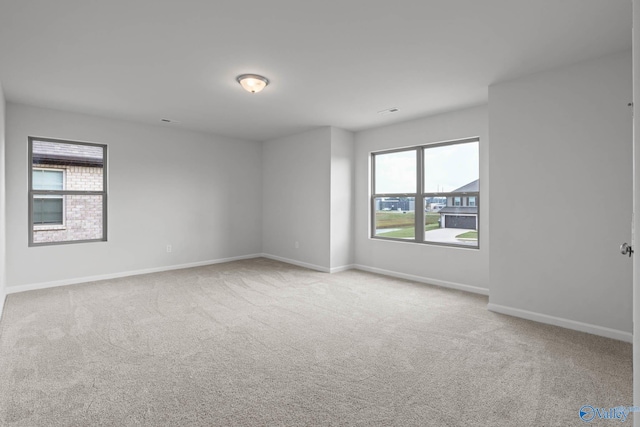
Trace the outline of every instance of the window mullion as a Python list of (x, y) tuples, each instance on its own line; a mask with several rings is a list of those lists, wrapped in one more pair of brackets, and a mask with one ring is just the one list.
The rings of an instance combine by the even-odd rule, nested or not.
[(424, 242), (424, 228), (425, 220), (423, 191), (424, 173), (423, 161), (424, 157), (423, 152), (424, 148), (421, 147), (417, 149), (417, 170), (416, 177), (417, 181), (416, 186), (415, 209), (415, 236), (416, 242)]
[(70, 190), (31, 190), (29, 194), (36, 195), (106, 195), (106, 192), (102, 191), (92, 191)]
[(376, 172), (375, 168), (376, 158), (374, 154), (370, 155), (371, 182), (370, 180), (371, 190), (372, 195), (370, 202), (370, 236), (376, 236), (376, 221), (375, 202), (376, 198), (375, 193), (376, 192), (375, 181)]

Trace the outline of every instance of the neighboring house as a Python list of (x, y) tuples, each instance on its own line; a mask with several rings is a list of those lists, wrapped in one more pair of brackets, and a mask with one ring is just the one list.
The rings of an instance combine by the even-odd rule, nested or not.
[[(476, 195), (469, 196), (462, 194), (460, 195), (447, 197), (447, 201), (446, 206), (439, 211), (440, 215), (440, 228), (457, 228), (478, 230), (478, 199)], [(479, 179), (467, 184), (451, 192), (453, 193), (479, 193)]]
[[(33, 145), (33, 186), (34, 190), (71, 191), (101, 191), (103, 183), (103, 152), (101, 147), (38, 141)], [(33, 204), (33, 243), (95, 239), (102, 237), (102, 201), (100, 196), (86, 195), (34, 195)]]

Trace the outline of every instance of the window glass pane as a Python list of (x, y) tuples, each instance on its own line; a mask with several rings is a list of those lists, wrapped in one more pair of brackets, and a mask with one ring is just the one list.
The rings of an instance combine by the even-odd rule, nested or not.
[(102, 195), (49, 195), (45, 196), (35, 195), (33, 202), (33, 214), (34, 218), (33, 237), (34, 243), (62, 242), (69, 241), (103, 239), (103, 205), (104, 201)]
[(37, 169), (33, 171), (33, 189), (38, 190), (63, 190), (63, 171), (59, 170), (49, 170)]
[[(423, 193), (443, 192), (472, 191), (478, 191), (479, 169), (479, 160), (478, 141), (456, 144), (424, 149), (424, 175), (425, 179)], [(467, 189), (471, 187), (475, 189)]]
[(430, 198), (425, 198), (425, 242), (461, 245), (472, 247), (478, 247), (478, 216), (477, 207), (473, 206), (453, 206), (452, 201), (456, 198), (450, 197), (445, 199), (447, 203), (443, 208), (440, 203), (433, 203)]
[[(478, 248), (478, 201), (480, 192), (479, 173), (479, 142), (468, 139), (464, 142), (426, 145), (391, 153), (373, 154), (373, 214), (372, 237), (404, 239), (419, 243), (434, 243)], [(416, 170), (417, 155), (423, 156), (424, 170), (420, 171)], [(416, 241), (415, 228), (422, 236), (421, 226), (424, 226), (424, 240)], [(414, 209), (416, 202), (423, 211)], [(422, 172), (424, 177), (415, 182)], [(419, 224), (424, 214), (424, 224)]]
[(425, 200), (425, 212), (437, 212), (446, 206), (447, 202), (447, 197), (427, 197)]
[(376, 194), (403, 193), (416, 193), (416, 159), (417, 151), (411, 150), (385, 154), (378, 154), (374, 156), (375, 164), (375, 188), (374, 190)]
[(380, 237), (411, 239), (415, 239), (415, 197), (390, 198), (376, 198), (374, 202), (375, 204), (375, 236)]
[(37, 196), (34, 198), (33, 209), (33, 219), (34, 225), (49, 224), (54, 224), (61, 225), (63, 222), (63, 198), (58, 196), (52, 197), (47, 197)]
[[(66, 190), (87, 191), (103, 191), (104, 147), (89, 145), (60, 142), (40, 141), (34, 140), (32, 151), (33, 181), (34, 189), (63, 189), (61, 188), (42, 188), (37, 186), (46, 185), (51, 185), (52, 175), (46, 172), (39, 174), (35, 168), (41, 167), (66, 169)], [(59, 180), (56, 185), (61, 185), (62, 179), (58, 174)]]

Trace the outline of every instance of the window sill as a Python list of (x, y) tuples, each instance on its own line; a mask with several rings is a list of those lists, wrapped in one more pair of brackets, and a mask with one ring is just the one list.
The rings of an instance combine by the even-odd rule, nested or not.
[(464, 241), (473, 242), (477, 242), (477, 240), (467, 239), (459, 239), (462, 241), (461, 243), (450, 243), (446, 242), (426, 241), (422, 242), (409, 239), (394, 238), (375, 236), (368, 236), (369, 240), (372, 241), (387, 242), (404, 243), (416, 245), (421, 245), (427, 247), (455, 248), (459, 249), (472, 250), (479, 250), (480, 246), (473, 245), (462, 243)]
[(34, 225), (33, 231), (35, 232), (40, 231), (49, 231), (62, 230), (66, 230), (66, 226), (64, 225)]

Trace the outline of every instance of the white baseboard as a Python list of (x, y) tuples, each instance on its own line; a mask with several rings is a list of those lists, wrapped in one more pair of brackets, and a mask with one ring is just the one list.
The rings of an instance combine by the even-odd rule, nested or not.
[(295, 260), (274, 255), (263, 253), (262, 257), (287, 263), (303, 267), (322, 272), (331, 273), (336, 273), (349, 270), (354, 268), (354, 265), (352, 264), (336, 267), (329, 268), (313, 264)]
[(152, 273), (197, 267), (246, 259), (258, 258), (263, 254), (251, 254), (247, 255), (226, 258), (174, 265), (122, 272), (100, 275), (61, 280), (16, 286), (10, 286), (6, 288), (6, 293), (10, 294), (34, 290), (45, 289), (54, 287), (70, 285), (118, 278)]
[(453, 289), (460, 290), (472, 293), (484, 295), (488, 295), (489, 291), (488, 289), (447, 281), (419, 276), (388, 270), (358, 264), (354, 264), (353, 268), (365, 271), (414, 281), (443, 287)]
[[(175, 265), (101, 275), (89, 276), (78, 278), (7, 287), (5, 293), (0, 293), (0, 320), (2, 316), (6, 295), (15, 293), (97, 281), (151, 273), (190, 268), (247, 259), (263, 257), (327, 273), (335, 273), (351, 269), (355, 269), (393, 277), (484, 295), (489, 295), (488, 289), (447, 281), (429, 278), (357, 264), (329, 268), (273, 255), (261, 253)], [(494, 312), (592, 334), (631, 343), (633, 339), (632, 333), (581, 322), (496, 304), (488, 303), (487, 309)]]
[(352, 264), (348, 264), (350, 265), (345, 265), (343, 266), (330, 268), (330, 273), (337, 273), (353, 269), (356, 267)]
[(622, 331), (595, 325), (557, 317), (515, 308), (496, 304), (488, 303), (487, 309), (494, 312), (521, 318), (542, 323), (556, 326), (609, 338), (631, 343), (633, 339), (632, 333)]
[(2, 316), (5, 303), (6, 299), (6, 294), (3, 290), (3, 292), (0, 292), (0, 320), (2, 320)]
[(265, 253), (260, 254), (262, 257), (294, 265), (314, 270), (322, 272), (331, 273), (330, 268), (320, 266), (313, 264), (295, 260), (278, 256)]

